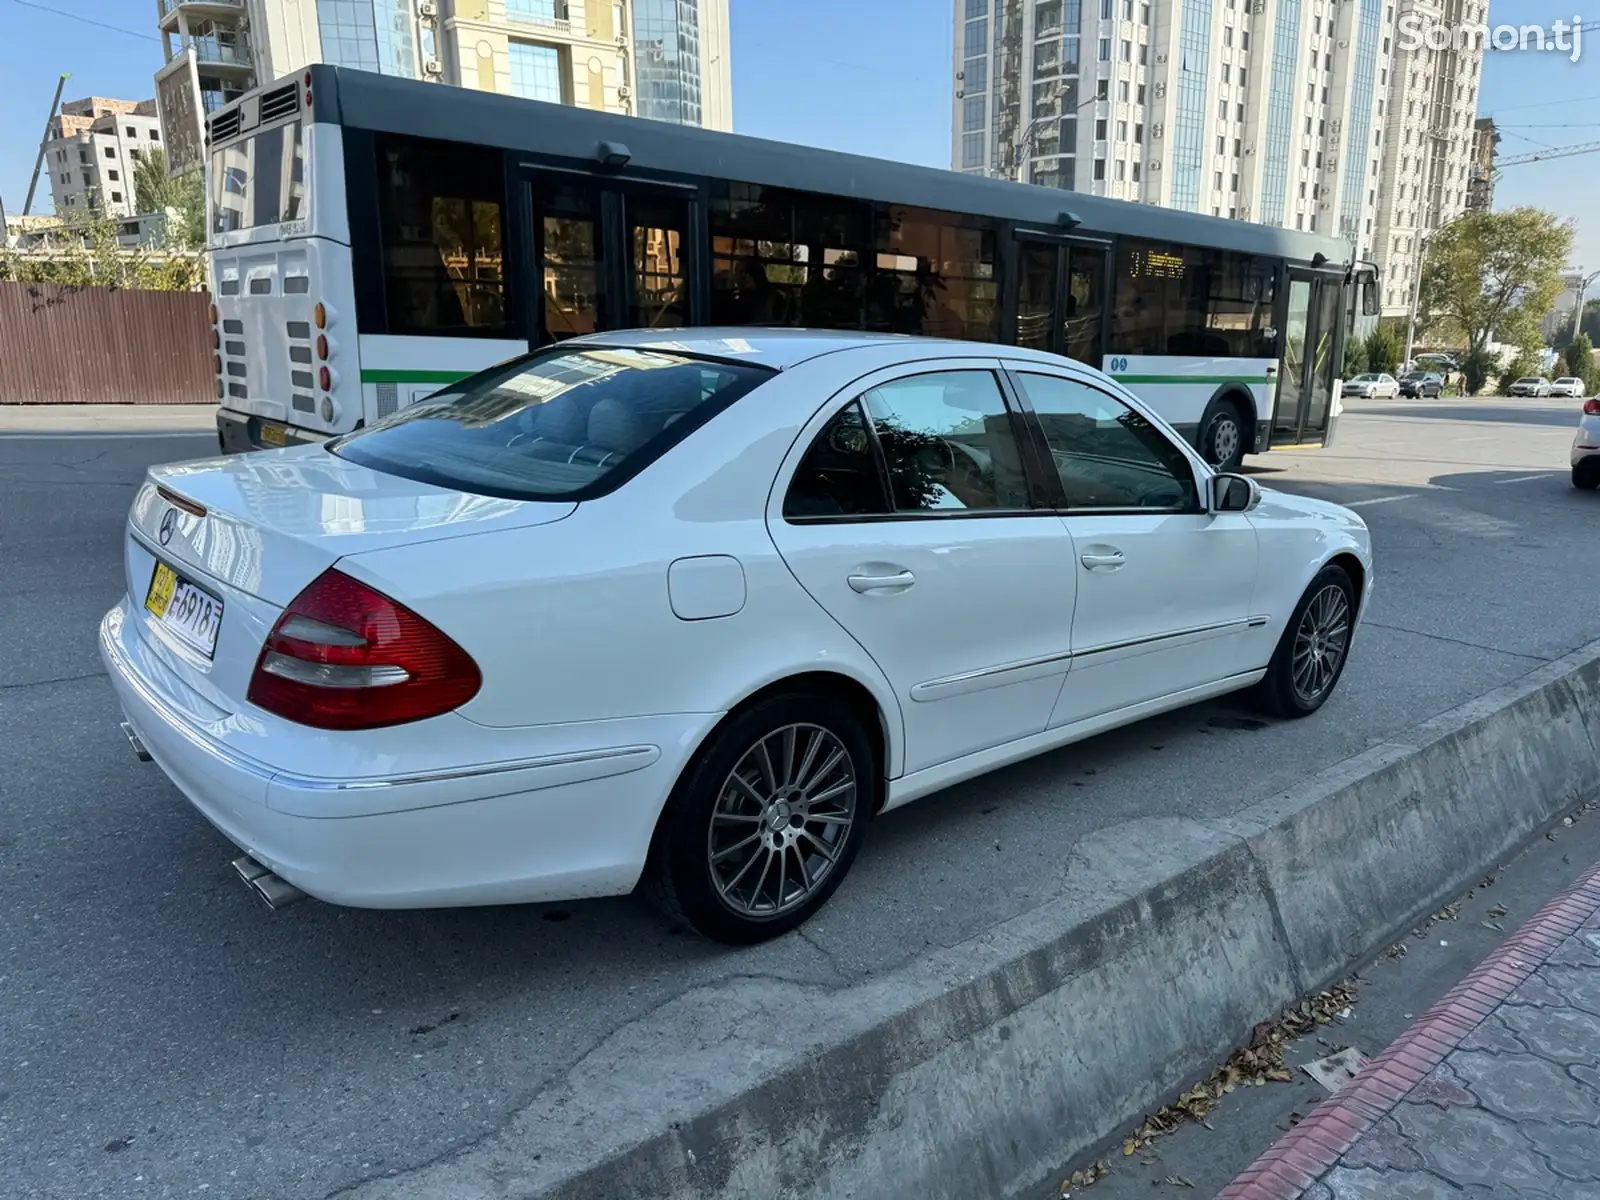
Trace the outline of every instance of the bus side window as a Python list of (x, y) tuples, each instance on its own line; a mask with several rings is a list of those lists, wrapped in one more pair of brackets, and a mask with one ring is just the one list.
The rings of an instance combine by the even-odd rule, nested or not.
[(389, 334), (410, 334), (504, 336), (510, 333), (503, 267), (503, 159), (498, 152), (482, 147), (392, 136), (378, 138), (378, 191)]

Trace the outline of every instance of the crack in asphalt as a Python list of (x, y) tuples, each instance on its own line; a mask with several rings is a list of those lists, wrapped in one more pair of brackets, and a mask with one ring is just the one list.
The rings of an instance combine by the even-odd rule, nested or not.
[(80, 681), (97, 678), (105, 677), (107, 673), (103, 669), (85, 674), (14, 683), (0, 683), (0, 691), (18, 690)]
[(1568, 650), (1557, 656), (1548, 656), (1518, 652), (1466, 640), (1369, 619), (1362, 623), (1391, 631), (1401, 632), (1438, 641), (1486, 651), (1511, 657), (1542, 663), (1553, 662), (1572, 651)]

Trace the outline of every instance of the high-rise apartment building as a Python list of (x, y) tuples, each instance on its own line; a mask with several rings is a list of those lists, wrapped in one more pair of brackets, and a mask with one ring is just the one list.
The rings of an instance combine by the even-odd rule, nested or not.
[[(1471, 181), (1472, 151), (1477, 94), (1482, 71), (1483, 45), (1457, 39), (1436, 50), (1425, 37), (1400, 38), (1392, 67), (1393, 78), (1384, 128), (1383, 162), (1373, 256), (1380, 269), (1383, 314), (1396, 317), (1409, 311), (1426, 235), (1465, 212)], [(1486, 20), (1488, 0), (1398, 0), (1402, 27), (1459, 29)]]
[(137, 213), (133, 173), (140, 155), (162, 145), (154, 100), (130, 101), (92, 97), (63, 103), (50, 124), (43, 163), (49, 173), (55, 213), (62, 217), (94, 212), (114, 217), (129, 217)]
[[(163, 117), (174, 114), (169, 140), (198, 156), (202, 115), (260, 82), (277, 78), (318, 62), (723, 130), (732, 129), (727, 0), (158, 0), (169, 62), (156, 76)], [(193, 160), (184, 152), (174, 166)]]
[[(1464, 158), (1481, 69), (1481, 50), (1412, 51), (1400, 45), (1399, 13), (1426, 6), (1441, 21), (1482, 18), (1482, 0), (955, 0), (955, 115), (951, 149), (953, 168), (1336, 236), (1350, 242), (1356, 256), (1392, 261), (1401, 221), (1438, 223), (1465, 202)], [(1384, 289), (1405, 288), (1405, 276), (1388, 273)], [(1423, 132), (1438, 151), (1423, 154)]]

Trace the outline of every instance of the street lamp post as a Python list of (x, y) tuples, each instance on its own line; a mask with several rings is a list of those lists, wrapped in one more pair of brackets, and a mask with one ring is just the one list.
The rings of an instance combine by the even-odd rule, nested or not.
[[(1571, 339), (1575, 340), (1581, 331), (1581, 323), (1584, 304), (1584, 297), (1588, 289), (1596, 280), (1600, 280), (1600, 270), (1583, 277), (1577, 286), (1577, 291), (1574, 307), (1574, 314)], [(1582, 270), (1580, 265), (1578, 272)]]
[(1065, 113), (1051, 114), (1034, 118), (1023, 130), (1018, 139), (1013, 179), (1020, 182), (1028, 182), (1024, 177), (1024, 172), (1033, 152), (1033, 139), (1036, 130), (1053, 121), (1063, 120), (1068, 115), (1075, 116), (1085, 108), (1099, 102), (1100, 97), (1093, 96), (1074, 107), (1070, 114)]

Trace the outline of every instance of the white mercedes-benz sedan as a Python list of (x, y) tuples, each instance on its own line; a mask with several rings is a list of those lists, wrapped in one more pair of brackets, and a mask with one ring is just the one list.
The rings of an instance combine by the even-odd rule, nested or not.
[(715, 939), (751, 943), (799, 925), (841, 884), (876, 814), (1004, 765), (1165, 710), (1246, 688), (1284, 717), (1314, 713), (1336, 688), (1373, 583), (1369, 531), (1351, 511), (1213, 472), (1178, 436), (1106, 375), (1066, 359), (1004, 346), (873, 335), (713, 329), (590, 336), (555, 345), (470, 378), (369, 428), (323, 444), (151, 469), (132, 506), (125, 547), (128, 595), (104, 617), (99, 640), (131, 740), (244, 855), (234, 864), (261, 895), (377, 908), (491, 904), (625, 894), (643, 882), (670, 914)]

